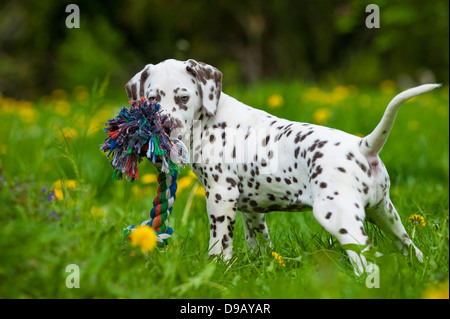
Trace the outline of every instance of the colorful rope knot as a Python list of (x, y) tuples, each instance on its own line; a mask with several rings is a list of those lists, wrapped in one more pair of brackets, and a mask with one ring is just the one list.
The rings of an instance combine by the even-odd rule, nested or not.
[(127, 179), (133, 181), (139, 178), (138, 165), (142, 160), (142, 157), (146, 157), (154, 164), (159, 166), (162, 172), (173, 174), (174, 170), (179, 172), (184, 167), (187, 162), (187, 151), (186, 147), (182, 141), (176, 138), (170, 138), (170, 134), (175, 128), (174, 120), (167, 115), (162, 114), (161, 105), (153, 101), (148, 101), (143, 98), (141, 100), (131, 101), (129, 107), (123, 107), (117, 116), (106, 123), (104, 131), (108, 135), (100, 149), (107, 153), (107, 157), (111, 159), (111, 166), (114, 168), (113, 179), (121, 179), (124, 173)]

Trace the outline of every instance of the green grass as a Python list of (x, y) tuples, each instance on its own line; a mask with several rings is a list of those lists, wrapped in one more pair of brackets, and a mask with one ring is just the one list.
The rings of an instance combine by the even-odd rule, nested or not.
[[(196, 194), (188, 206), (188, 199), (198, 182), (194, 181), (179, 191), (170, 222), (176, 231), (168, 248), (151, 252), (147, 257), (131, 247), (120, 246), (122, 228), (147, 218), (156, 189), (156, 184), (142, 180), (131, 183), (111, 180), (112, 169), (99, 147), (103, 140), (102, 124), (115, 115), (119, 108), (127, 103), (125, 95), (113, 100), (105, 99), (103, 86), (89, 93), (81, 87), (69, 93), (58, 91), (31, 103), (0, 97), (0, 160), (0, 298), (422, 298), (434, 292), (448, 294), (449, 236), (449, 147), (448, 86), (408, 102), (401, 108), (389, 139), (381, 154), (391, 176), (391, 197), (408, 232), (413, 232), (407, 217), (415, 213), (424, 216), (427, 226), (416, 230), (414, 241), (427, 258), (423, 265), (409, 256), (402, 256), (377, 227), (366, 223), (368, 234), (382, 255), (376, 262), (380, 269), (380, 288), (366, 288), (365, 277), (356, 277), (342, 248), (314, 219), (311, 212), (297, 213), (274, 212), (266, 216), (273, 245), (271, 249), (262, 244), (255, 252), (249, 252), (245, 242), (241, 215), (237, 216), (233, 258), (229, 263), (215, 262), (208, 258), (209, 227), (204, 196)], [(400, 90), (385, 88), (314, 88), (298, 82), (288, 83), (273, 82), (254, 85), (247, 88), (225, 88), (225, 92), (252, 106), (266, 110), (275, 115), (297, 121), (316, 122), (354, 134), (367, 134), (375, 127), (390, 99)], [(77, 264), (80, 270), (80, 289), (67, 289), (66, 284), (66, 266)], [(283, 96), (282, 106), (271, 108), (268, 99), (274, 95)], [(141, 176), (155, 174), (156, 170), (145, 163), (140, 166)], [(282, 256), (285, 266), (281, 266), (272, 256), (273, 250)], [(53, 188), (60, 199), (47, 199)], [(187, 168), (180, 176), (189, 179)]]

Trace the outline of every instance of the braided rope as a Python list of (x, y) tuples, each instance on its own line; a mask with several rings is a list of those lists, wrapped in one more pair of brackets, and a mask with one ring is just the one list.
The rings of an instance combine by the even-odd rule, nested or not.
[(153, 202), (153, 207), (150, 213), (150, 219), (149, 225), (154, 228), (158, 236), (158, 245), (166, 245), (171, 237), (173, 230), (169, 225), (169, 217), (172, 211), (172, 208), (176, 198), (177, 182), (176, 184), (177, 172), (175, 171), (173, 176), (169, 174), (161, 173), (158, 176), (158, 182), (159, 184), (156, 197)]
[[(169, 217), (172, 211), (172, 208), (176, 198), (177, 182), (176, 184), (177, 174), (175, 170), (172, 175), (160, 171), (157, 178), (159, 184), (156, 196), (153, 201), (153, 207), (150, 212), (150, 220), (146, 220), (140, 223), (140, 226), (149, 226), (153, 228), (157, 235), (157, 243), (158, 247), (163, 247), (167, 245), (173, 233), (173, 229), (169, 225)], [(125, 228), (123, 233), (124, 237), (130, 235), (136, 225), (132, 225)]]

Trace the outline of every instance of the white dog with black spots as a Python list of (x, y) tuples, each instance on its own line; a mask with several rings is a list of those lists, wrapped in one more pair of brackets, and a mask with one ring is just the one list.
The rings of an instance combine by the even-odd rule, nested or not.
[[(440, 85), (428, 84), (410, 89), (399, 94), (390, 102), (380, 122), (373, 132), (362, 138), (332, 128), (282, 119), (246, 105), (222, 92), (222, 73), (212, 66), (192, 60), (185, 61), (167, 60), (155, 65), (149, 64), (126, 84), (128, 99), (133, 100), (143, 97), (160, 103), (164, 113), (169, 114), (175, 119), (177, 129), (173, 134), (185, 143), (189, 151), (191, 168), (205, 188), (208, 215), (210, 224), (209, 255), (221, 255), (226, 261), (232, 257), (233, 230), (237, 211), (242, 213), (247, 244), (252, 248), (256, 245), (256, 232), (262, 234), (270, 245), (269, 234), (264, 213), (272, 211), (297, 211), (312, 210), (317, 221), (345, 247), (359, 246), (364, 251), (371, 248), (371, 242), (366, 233), (363, 222), (366, 219), (375, 224), (397, 243), (399, 248), (406, 254), (412, 245), (418, 260), (423, 261), (422, 252), (416, 247), (406, 232), (398, 214), (389, 197), (390, 180), (386, 169), (378, 155), (386, 141), (400, 105), (408, 99), (429, 91)], [(348, 256), (357, 274), (364, 273), (368, 263), (363, 255), (353, 249), (347, 249)]]

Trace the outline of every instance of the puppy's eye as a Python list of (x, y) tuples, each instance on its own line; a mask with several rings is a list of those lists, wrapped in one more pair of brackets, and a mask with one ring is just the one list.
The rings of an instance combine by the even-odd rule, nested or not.
[(157, 97), (155, 96), (151, 96), (147, 99), (150, 101), (157, 102)]
[(180, 99), (182, 102), (187, 102), (189, 100), (189, 96), (185, 95), (183, 96), (181, 96)]

